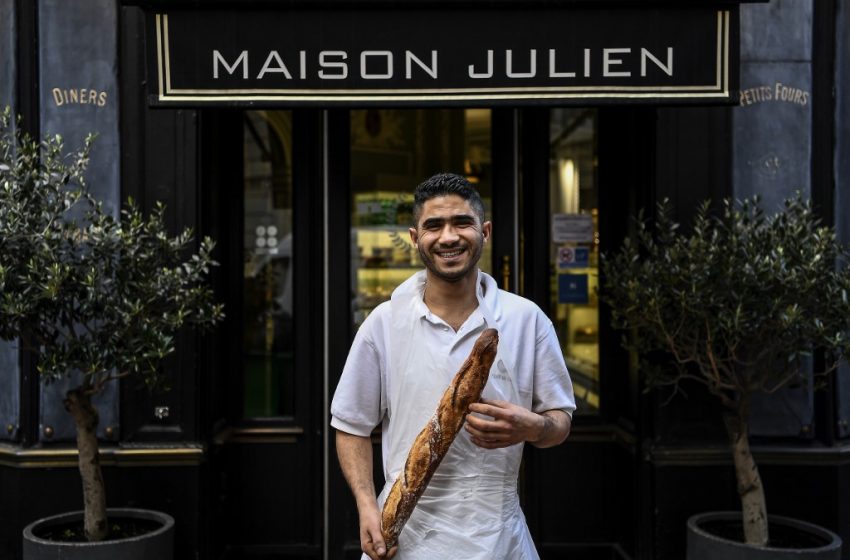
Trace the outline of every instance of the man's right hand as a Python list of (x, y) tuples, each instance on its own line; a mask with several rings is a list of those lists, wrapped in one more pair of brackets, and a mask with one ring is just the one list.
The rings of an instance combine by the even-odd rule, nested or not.
[(360, 513), (360, 530), (361, 548), (364, 553), (368, 555), (371, 560), (388, 560), (394, 557), (399, 547), (395, 546), (388, 551), (381, 531), (380, 514), (376, 508), (372, 509)]

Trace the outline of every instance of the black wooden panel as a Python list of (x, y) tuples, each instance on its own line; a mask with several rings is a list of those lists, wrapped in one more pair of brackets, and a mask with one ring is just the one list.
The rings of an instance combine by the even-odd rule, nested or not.
[[(689, 224), (699, 204), (708, 199), (719, 209), (722, 198), (732, 196), (731, 165), (731, 114), (728, 108), (663, 108), (658, 110), (655, 165), (656, 188), (652, 205), (645, 208), (647, 217), (654, 215), (654, 203), (668, 197), (672, 205), (675, 219), (685, 224)], [(694, 438), (698, 441), (725, 441), (725, 432), (721, 422), (715, 397), (696, 384), (684, 384), (688, 397), (678, 396), (667, 403), (669, 394), (657, 390), (646, 397), (645, 405), (654, 415), (652, 426), (657, 437), (665, 440), (680, 441)]]
[(612, 441), (611, 437), (588, 438), (580, 434), (573, 434), (573, 440), (554, 448), (540, 450), (531, 448), (526, 453), (523, 485), (525, 501), (533, 503), (534, 511), (527, 509), (526, 514), (530, 521), (534, 519), (533, 536), (539, 551), (551, 551), (551, 558), (559, 557), (555, 552), (568, 545), (599, 545), (603, 550), (613, 543), (629, 551), (635, 544), (635, 529), (633, 521), (635, 498), (634, 457), (628, 448)]
[(523, 274), (520, 294), (536, 303), (543, 311), (548, 313), (549, 303), (550, 271), (551, 266), (549, 257), (550, 237), (549, 188), (549, 110), (544, 108), (522, 109), (520, 120), (520, 135), (521, 219), (521, 253)]
[[(492, 110), (492, 166), (493, 171), (492, 184), (493, 193), (492, 212), (493, 233), (492, 238), (492, 270), (488, 271), (497, 281), (500, 288), (516, 293), (518, 292), (517, 281), (519, 277), (518, 241), (519, 203), (518, 197), (519, 167), (518, 140), (518, 111), (514, 109), (503, 109), (497, 108)], [(508, 286), (505, 286), (502, 265), (507, 264), (510, 270)]]
[(353, 546), (359, 551), (358, 515), (354, 500), (341, 472), (335, 449), (335, 431), (327, 424), (330, 404), (343, 369), (353, 335), (352, 299), (350, 245), (347, 241), (351, 233), (350, 150), (350, 116), (347, 110), (328, 111), (327, 129), (328, 185), (328, 224), (330, 239), (338, 240), (334, 249), (334, 258), (328, 260), (328, 325), (328, 367), (326, 385), (324, 389), (325, 398), (319, 418), (325, 420), (322, 430), (326, 433), (327, 481), (326, 495), (328, 531), (328, 558), (334, 560), (344, 558), (343, 551), (347, 544)]
[[(836, 48), (839, 40), (836, 35), (838, 6), (837, 0), (824, 0), (813, 5), (813, 26), (814, 34), (812, 49), (812, 114), (811, 151), (811, 198), (824, 225), (835, 226), (836, 188), (841, 160), (845, 159), (837, 149), (836, 126), (840, 121), (836, 120), (836, 59), (842, 55)], [(815, 407), (815, 432), (820, 440), (831, 445), (841, 432), (840, 416), (842, 395), (838, 392), (841, 386), (834, 378), (828, 378), (828, 390), (815, 392), (813, 396)], [(815, 370), (823, 370), (823, 355), (815, 355)]]
[[(654, 108), (623, 107), (612, 108), (598, 108), (597, 130), (598, 142), (599, 215), (600, 250), (603, 255), (614, 253), (634, 230), (634, 217), (639, 209), (652, 206), (654, 199), (654, 160), (655, 156), (656, 116)], [(636, 371), (630, 368), (628, 354), (621, 346), (622, 332), (611, 328), (611, 309), (602, 302), (600, 306), (600, 360), (601, 416), (609, 422), (624, 422), (632, 427), (638, 423), (640, 386)], [(600, 282), (604, 286), (604, 276)]]
[(731, 177), (731, 109), (722, 107), (700, 107), (696, 108), (658, 108), (655, 166), (656, 164), (656, 199), (669, 198), (675, 211), (676, 218), (687, 223), (693, 215), (699, 203), (707, 199), (717, 201), (733, 195)]
[[(143, 140), (132, 142), (126, 147), (125, 160), (130, 163), (129, 172), (124, 174), (126, 196), (133, 196), (145, 211), (150, 212), (159, 201), (166, 206), (166, 226), (173, 235), (188, 227), (198, 233), (198, 162), (196, 112), (179, 110), (158, 111), (147, 109), (140, 112), (129, 110), (124, 128), (124, 138), (137, 135)], [(197, 437), (197, 402), (200, 392), (199, 379), (206, 373), (201, 371), (198, 356), (199, 333), (187, 328), (178, 334), (175, 352), (164, 360), (162, 367), (168, 374), (171, 384), (170, 390), (151, 393), (143, 388), (139, 380), (130, 378), (122, 383), (123, 427), (122, 439), (129, 441), (170, 441), (191, 440)], [(156, 407), (167, 407), (168, 416), (160, 419), (154, 413)], [(141, 171), (139, 178), (128, 175), (133, 171)]]
[(237, 547), (284, 545), (317, 545), (315, 538), (316, 525), (314, 516), (318, 505), (315, 501), (314, 486), (319, 480), (319, 472), (309, 454), (302, 451), (302, 444), (293, 443), (265, 444), (230, 443), (216, 451), (222, 471), (218, 493), (218, 512), (223, 516), (216, 528), (221, 531), (228, 546)]
[[(131, 196), (147, 213), (159, 202), (166, 204), (166, 226), (174, 235), (187, 226), (199, 231), (199, 203), (197, 116), (195, 111), (148, 109), (144, 103), (143, 78), (143, 19), (138, 8), (123, 8), (120, 13), (121, 97), (121, 199), (123, 203)], [(140, 442), (192, 440), (198, 438), (197, 415), (197, 401), (204, 387), (199, 383), (204, 375), (198, 352), (199, 334), (188, 328), (178, 334), (177, 350), (163, 362), (163, 367), (170, 375), (171, 391), (152, 394), (139, 386), (141, 381), (131, 378), (122, 382), (122, 440)], [(156, 407), (168, 407), (168, 416), (160, 419), (153, 414)]]
[(322, 541), (323, 500), (322, 441), (327, 414), (322, 405), (324, 388), (322, 376), (325, 352), (325, 312), (324, 273), (325, 251), (318, 248), (325, 246), (323, 185), (325, 181), (324, 172), (324, 112), (316, 110), (294, 112), (293, 117), (293, 135), (294, 235), (296, 242), (294, 249), (295, 270), (294, 287), (294, 314), (298, 323), (295, 335), (295, 344), (299, 351), (295, 355), (296, 386), (295, 423), (304, 429), (305, 437), (298, 452), (309, 462), (297, 477), (290, 479), (308, 496), (299, 513), (310, 526), (309, 536), (302, 542), (311, 546), (320, 546)]
[[(199, 502), (201, 493), (199, 485), (200, 468), (196, 466), (178, 467), (107, 467), (103, 469), (108, 507), (138, 507), (163, 511), (175, 517), (175, 558), (206, 558), (204, 541), (199, 534)], [(21, 534), (24, 527), (39, 518), (82, 509), (82, 496), (78, 469), (74, 467), (48, 468), (16, 468), (0, 466), (0, 494), (3, 498), (0, 510), (0, 560), (17, 560), (21, 558)]]
[[(199, 434), (202, 439), (208, 440), (229, 423), (237, 423), (242, 418), (243, 380), (241, 375), (233, 375), (242, 368), (244, 319), (242, 314), (243, 248), (244, 241), (241, 235), (232, 233), (244, 231), (244, 194), (242, 188), (233, 188), (243, 182), (242, 159), (234, 160), (234, 154), (239, 154), (243, 148), (243, 111), (207, 110), (199, 113), (200, 159), (200, 205), (199, 230), (201, 235), (208, 235), (217, 242), (214, 255), (220, 266), (212, 271), (211, 281), (217, 300), (225, 305), (225, 318), (214, 330), (203, 337), (200, 355), (200, 366), (204, 372), (198, 380), (201, 393)], [(218, 163), (228, 162), (227, 166)]]
[[(731, 461), (725, 464), (693, 466), (668, 465), (653, 467), (655, 483), (655, 512), (652, 518), (653, 528), (651, 542), (653, 546), (651, 557), (660, 560), (679, 560), (684, 557), (686, 545), (686, 521), (690, 515), (712, 510), (740, 510), (734, 472)], [(787, 516), (821, 525), (838, 533), (846, 541), (849, 530), (847, 503), (850, 503), (850, 489), (844, 481), (850, 472), (848, 464), (828, 464), (833, 461), (825, 455), (817, 459), (811, 459), (793, 464), (773, 464), (767, 461), (760, 461), (759, 468), (765, 488), (768, 514)], [(850, 550), (844, 547), (842, 560), (850, 559)]]
[(15, 42), (17, 38), (15, 14), (16, 9), (15, 0), (1, 0), (0, 5), (0, 42), (0, 78), (0, 109), (10, 105), (15, 111), (16, 62), (15, 57)]

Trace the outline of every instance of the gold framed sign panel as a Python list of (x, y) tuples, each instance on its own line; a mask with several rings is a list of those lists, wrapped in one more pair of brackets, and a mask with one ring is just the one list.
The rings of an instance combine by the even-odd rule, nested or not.
[[(197, 38), (209, 35), (206, 25), (228, 17), (236, 28), (253, 28), (252, 21), (262, 21), (269, 14), (247, 12), (229, 13), (183, 12), (151, 14), (155, 35), (154, 65), (156, 74), (155, 91), (148, 96), (152, 105), (270, 105), (287, 106), (310, 105), (445, 105), (468, 106), (509, 103), (516, 105), (562, 105), (629, 101), (633, 103), (731, 103), (737, 100), (737, 10), (703, 10), (702, 21), (712, 18), (711, 27), (703, 25), (703, 36), (712, 40), (677, 45), (681, 38), (659, 39), (658, 14), (648, 16), (647, 30), (657, 44), (674, 44), (652, 50), (637, 45), (643, 32), (639, 16), (634, 23), (635, 35), (626, 42), (634, 47), (606, 47), (624, 43), (617, 37), (606, 37), (603, 29), (592, 29), (593, 43), (586, 39), (571, 73), (563, 71), (556, 48), (544, 49), (519, 49), (515, 66), (526, 65), (520, 70), (512, 70), (513, 49), (503, 49), (508, 62), (506, 76), (500, 81), (494, 72), (494, 52), (502, 54), (497, 40), (478, 50), (478, 62), (485, 72), (474, 75), (474, 64), (468, 64), (468, 76), (438, 76), (438, 54), (452, 61), (466, 51), (444, 53), (436, 49), (421, 48), (417, 51), (395, 44), (377, 50), (368, 32), (354, 33), (350, 29), (361, 27), (355, 16), (340, 18), (337, 12), (287, 13), (286, 19), (330, 22), (337, 13), (337, 18), (348, 22), (347, 42), (325, 41), (330, 47), (323, 51), (315, 44), (302, 48), (298, 37), (291, 39), (287, 52), (273, 48), (277, 41), (258, 32), (259, 42), (252, 44), (241, 43), (218, 51)], [(393, 72), (393, 60), (399, 60), (404, 52), (407, 82), (400, 81), (401, 71)], [(693, 32), (693, 26), (685, 22), (666, 26), (684, 36)], [(427, 85), (410, 77), (417, 70), (429, 80)], [(309, 68), (308, 55), (318, 52), (319, 63)], [(252, 60), (266, 60), (261, 68), (248, 66), (249, 53)], [(540, 21), (552, 20), (552, 10), (540, 12)], [(633, 10), (621, 16), (632, 21), (640, 11)], [(628, 69), (624, 53), (632, 54), (632, 67)], [(356, 55), (359, 51), (361, 65), (357, 77)], [(571, 25), (573, 30), (584, 28), (580, 21)], [(562, 10), (563, 17), (572, 21), (570, 11)], [(694, 10), (678, 10), (676, 14), (690, 14)], [(603, 71), (592, 70), (594, 64), (603, 66)], [(179, 20), (177, 31), (171, 23)], [(498, 29), (497, 20), (489, 28)]]

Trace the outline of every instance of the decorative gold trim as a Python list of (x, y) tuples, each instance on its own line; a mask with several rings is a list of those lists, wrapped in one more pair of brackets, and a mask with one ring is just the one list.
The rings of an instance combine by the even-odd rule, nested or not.
[(168, 19), (166, 14), (163, 22), (164, 40), (164, 47), (166, 56), (165, 61), (165, 74), (166, 92), (170, 92), (172, 90), (171, 85), (170, 72), (170, 51), (169, 40)]
[(162, 50), (161, 27), (161, 22), (162, 14), (156, 14), (156, 33), (157, 55), (157, 74), (159, 97), (161, 100), (164, 96), (163, 91), (163, 55)]
[(599, 98), (610, 99), (654, 99), (697, 98), (721, 98), (728, 97), (728, 92), (689, 94), (684, 93), (666, 94), (551, 94), (547, 95), (537, 94), (520, 94), (501, 96), (488, 95), (404, 96), (340, 96), (336, 97), (314, 96), (203, 96), (176, 96), (160, 97), (161, 101), (175, 102), (196, 101), (309, 101), (313, 102), (326, 101), (391, 102), (412, 101), (506, 101), (528, 99), (595, 99)]
[[(783, 465), (850, 465), (850, 443), (842, 443), (831, 447), (800, 445), (751, 445), (753, 454), (758, 464)], [(731, 464), (733, 459), (728, 447), (724, 445), (706, 446), (686, 446), (656, 445), (647, 450), (645, 457), (647, 461), (659, 466), (698, 466)]]
[(724, 19), (723, 18), (723, 12), (719, 11), (718, 10), (717, 15), (718, 26), (717, 24), (716, 49), (716, 85), (719, 86), (722, 82), (722, 68), (720, 63), (723, 58), (722, 31)]
[(215, 436), (214, 441), (215, 445), (222, 445), (236, 443), (264, 443), (262, 444), (297, 443), (299, 436), (304, 435), (304, 429), (300, 427), (249, 427), (235, 428), (231, 427), (224, 430)]
[[(367, 101), (486, 101), (534, 99), (597, 99), (601, 98), (620, 99), (632, 99), (721, 98), (729, 96), (729, 52), (730, 12), (726, 10), (717, 10), (716, 83), (711, 85), (667, 86), (551, 86), (482, 88), (358, 89), (323, 90), (319, 89), (176, 89), (171, 87), (170, 55), (168, 21), (168, 14), (156, 14), (157, 36), (157, 63), (160, 70), (159, 81), (159, 102), (215, 101), (309, 101), (316, 102)], [(164, 49), (159, 38), (163, 34)]]
[[(103, 466), (135, 467), (140, 466), (196, 466), (202, 462), (206, 454), (203, 446), (157, 447), (106, 447), (100, 449), (100, 461)], [(78, 463), (78, 452), (76, 448), (65, 447), (61, 448), (40, 448), (26, 449), (6, 444), (0, 444), (0, 465), (18, 468), (76, 467)]]
[(724, 11), (724, 62), (724, 75), (723, 88), (728, 95), (729, 92), (729, 43), (730, 21), (730, 11)]

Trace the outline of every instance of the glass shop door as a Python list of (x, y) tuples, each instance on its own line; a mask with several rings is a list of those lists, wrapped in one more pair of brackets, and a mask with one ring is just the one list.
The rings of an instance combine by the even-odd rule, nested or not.
[[(515, 190), (515, 175), (508, 171), (502, 172), (494, 154), (494, 112), (489, 109), (369, 109), (328, 112), (328, 189), (331, 194), (328, 219), (335, 230), (330, 236), (336, 244), (347, 243), (347, 251), (335, 250), (329, 264), (329, 359), (328, 400), (332, 397), (352, 339), (359, 325), (378, 304), (389, 299), (393, 289), (422, 267), (418, 253), (411, 243), (408, 230), (413, 224), (413, 190), (422, 180), (440, 171), (463, 174), (480, 191), (488, 220), (509, 206), (497, 203), (499, 188), (512, 194)], [(336, 459), (333, 430), (328, 431), (327, 507), (328, 515), (327, 557), (331, 559), (359, 559), (358, 520), (355, 504), (342, 476)], [(501, 240), (515, 238), (515, 224), (512, 218), (499, 223), (500, 235), (485, 246), (479, 265), (504, 287), (511, 279), (495, 256), (503, 254), (512, 259), (512, 245)], [(379, 489), (383, 483), (380, 455), (380, 432), (373, 435), (375, 484)], [(514, 194), (500, 198), (513, 206)], [(338, 255), (347, 253), (347, 262), (339, 262)]]

